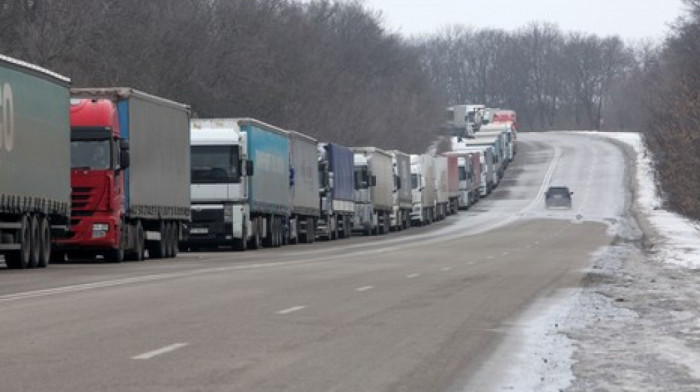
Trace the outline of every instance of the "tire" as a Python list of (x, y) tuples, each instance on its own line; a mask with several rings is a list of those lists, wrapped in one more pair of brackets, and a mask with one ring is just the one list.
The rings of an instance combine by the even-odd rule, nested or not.
[(40, 230), (40, 222), (37, 216), (33, 216), (28, 220), (30, 221), (31, 239), (30, 243), (31, 253), (27, 268), (33, 269), (37, 267), (39, 263), (41, 256), (41, 250), (42, 248)]
[(281, 246), (282, 239), (281, 230), (281, 221), (279, 217), (274, 217), (272, 220), (272, 225), (271, 229), (272, 233), (272, 240), (271, 238), (272, 246), (273, 248), (277, 248)]
[(313, 218), (306, 218), (306, 241), (304, 241), (308, 244), (314, 243), (315, 239), (315, 222)]
[(46, 217), (41, 217), (39, 225), (40, 247), (41, 248), (40, 255), (37, 265), (38, 268), (46, 268), (51, 260), (51, 232), (49, 222)]
[(29, 216), (23, 216), (20, 222), (21, 226), (18, 235), (18, 240), (21, 245), (21, 249), (7, 253), (5, 257), (8, 269), (27, 269), (31, 258), (31, 230)]
[(262, 240), (262, 245), (267, 248), (268, 247), (273, 247), (274, 242), (275, 220), (275, 216), (271, 216), (266, 219), (268, 220), (267, 221), (266, 234)]
[(242, 238), (240, 239), (234, 239), (233, 242), (233, 248), (238, 251), (246, 251), (248, 247), (247, 230), (247, 225), (246, 227), (244, 223), (242, 233)]
[(123, 248), (119, 247), (121, 248), (115, 249), (111, 249), (103, 254), (105, 262), (114, 263), (121, 263), (124, 261), (124, 257), (125, 253)]
[(135, 231), (135, 246), (133, 251), (128, 254), (128, 261), (144, 261), (145, 243), (145, 234), (141, 222), (137, 220)]
[(167, 235), (166, 242), (166, 248), (167, 258), (175, 258), (175, 248), (176, 244), (174, 236), (174, 223), (169, 221), (170, 222), (166, 222), (166, 231)]
[(179, 250), (179, 238), (180, 230), (179, 223), (177, 222), (172, 222), (172, 253), (172, 257), (175, 258), (178, 256)]
[(248, 246), (250, 249), (254, 249), (256, 250), (261, 248), (261, 242), (259, 230), (256, 229), (258, 225), (254, 225), (256, 226), (253, 232), (250, 240)]

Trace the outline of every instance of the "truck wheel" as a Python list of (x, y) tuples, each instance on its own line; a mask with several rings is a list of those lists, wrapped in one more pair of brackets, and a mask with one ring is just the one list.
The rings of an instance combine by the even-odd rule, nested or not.
[(248, 247), (247, 231), (247, 227), (244, 223), (242, 229), (242, 238), (240, 239), (234, 239), (233, 242), (233, 248), (238, 251), (246, 251)]
[(38, 268), (46, 268), (50, 262), (51, 258), (51, 232), (49, 223), (47, 217), (42, 217), (40, 221), (39, 227), (40, 241), (40, 246), (41, 250), (37, 265)]
[(133, 261), (143, 261), (144, 258), (145, 238), (144, 230), (140, 221), (137, 221), (135, 231), (135, 246), (133, 251), (128, 256), (128, 260)]
[(278, 230), (279, 222), (277, 218), (278, 217), (273, 217), (270, 221), (270, 239), (269, 244), (270, 242), (270, 247), (275, 248), (279, 247), (279, 232), (278, 234), (279, 228)]
[(267, 223), (265, 233), (265, 235), (262, 240), (262, 246), (267, 247), (272, 247), (274, 242), (273, 238), (274, 234), (274, 223), (275, 219), (274, 216), (269, 216), (267, 219)]
[(40, 231), (40, 224), (39, 220), (36, 215), (29, 218), (30, 224), (31, 237), (30, 244), (31, 252), (29, 262), (26, 268), (34, 268), (38, 266), (41, 255), (41, 249), (42, 247)]
[(115, 263), (122, 263), (124, 260), (124, 253), (125, 253), (123, 248), (119, 247), (118, 249), (112, 249), (104, 253), (103, 257), (106, 262)]
[(172, 222), (172, 240), (173, 242), (172, 257), (175, 258), (178, 256), (179, 250), (180, 231), (180, 227), (178, 222)]
[(255, 224), (253, 228), (252, 227), (253, 232), (250, 240), (247, 246), (251, 249), (260, 249), (261, 247), (261, 241), (259, 229), (259, 225)]
[(176, 245), (175, 242), (174, 237), (173, 222), (168, 221), (165, 223), (166, 241), (166, 258), (174, 258), (174, 249)]
[(305, 242), (309, 244), (314, 243), (315, 239), (315, 222), (313, 218), (306, 218), (306, 240)]
[(27, 268), (31, 257), (31, 232), (29, 220), (27, 216), (21, 218), (21, 227), (17, 235), (17, 242), (19, 242), (21, 246), (20, 250), (7, 253), (5, 257), (7, 267), (10, 269), (23, 269)]

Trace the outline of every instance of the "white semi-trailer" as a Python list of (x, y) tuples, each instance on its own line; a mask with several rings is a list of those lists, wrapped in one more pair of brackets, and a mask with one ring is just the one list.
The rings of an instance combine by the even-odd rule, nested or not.
[(15, 269), (45, 267), (50, 261), (52, 250), (52, 239), (56, 236), (63, 236), (68, 229), (71, 201), (71, 172), (69, 110), (69, 90), (70, 80), (47, 70), (0, 55), (0, 255), (4, 255), (6, 267)]
[(355, 187), (355, 214), (353, 218), (353, 229), (368, 234), (385, 234), (389, 232), (391, 223), (391, 215), (393, 207), (393, 197), (394, 181), (392, 157), (390, 153), (374, 147), (352, 147), (354, 153)]

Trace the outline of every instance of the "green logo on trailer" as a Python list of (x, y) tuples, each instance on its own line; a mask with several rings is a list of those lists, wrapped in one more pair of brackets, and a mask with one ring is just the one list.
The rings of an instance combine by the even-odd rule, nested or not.
[(8, 152), (12, 152), (14, 141), (14, 106), (12, 89), (9, 84), (5, 83), (0, 90), (0, 150), (4, 148)]

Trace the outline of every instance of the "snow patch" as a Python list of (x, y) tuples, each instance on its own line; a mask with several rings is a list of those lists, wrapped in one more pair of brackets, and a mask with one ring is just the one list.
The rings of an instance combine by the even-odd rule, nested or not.
[(648, 220), (660, 238), (660, 244), (654, 250), (656, 260), (694, 269), (700, 268), (700, 227), (698, 223), (673, 212), (662, 209), (663, 201), (655, 181), (655, 172), (653, 166), (653, 157), (646, 147), (639, 133), (611, 133), (591, 132), (593, 134), (621, 141), (631, 146), (637, 155), (637, 162), (636, 179), (638, 184), (637, 203), (640, 212), (647, 216)]

